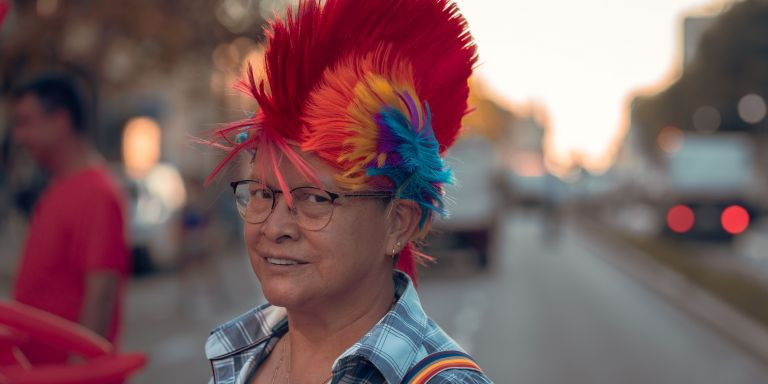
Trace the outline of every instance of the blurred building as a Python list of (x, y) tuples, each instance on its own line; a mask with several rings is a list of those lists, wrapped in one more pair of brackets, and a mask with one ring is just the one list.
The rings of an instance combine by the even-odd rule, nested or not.
[(716, 18), (712, 16), (686, 16), (683, 21), (683, 58), (682, 62), (683, 68), (687, 67), (695, 56), (701, 40), (705, 33), (715, 22)]

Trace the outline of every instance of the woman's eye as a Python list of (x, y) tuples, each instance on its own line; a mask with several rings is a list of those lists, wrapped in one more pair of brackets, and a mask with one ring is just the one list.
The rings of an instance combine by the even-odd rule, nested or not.
[(330, 199), (322, 194), (307, 192), (305, 193), (299, 194), (299, 196), (295, 196), (298, 201), (302, 201), (310, 203), (319, 204), (330, 202)]
[(316, 194), (310, 194), (310, 196), (309, 198), (311, 202), (316, 203), (325, 203), (330, 201), (329, 199), (324, 196)]
[(272, 197), (271, 191), (264, 189), (258, 189), (251, 191), (251, 198), (258, 199), (271, 199)]

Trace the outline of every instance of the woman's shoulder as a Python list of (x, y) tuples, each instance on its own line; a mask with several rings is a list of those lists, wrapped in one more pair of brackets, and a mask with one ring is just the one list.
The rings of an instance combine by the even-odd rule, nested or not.
[(447, 369), (449, 370), (442, 371), (429, 381), (429, 384), (449, 384), (460, 383), (467, 384), (465, 383), (474, 384), (492, 384), (492, 381), (488, 377), (481, 373), (473, 370), (463, 369)]
[(482, 368), (478, 365), (475, 359), (454, 343), (453, 345), (456, 349), (451, 350), (441, 349), (430, 353), (414, 364), (410, 368), (403, 378), (403, 383), (423, 383), (425, 378), (431, 378), (427, 380), (430, 384), (441, 383), (493, 383), (482, 371)]

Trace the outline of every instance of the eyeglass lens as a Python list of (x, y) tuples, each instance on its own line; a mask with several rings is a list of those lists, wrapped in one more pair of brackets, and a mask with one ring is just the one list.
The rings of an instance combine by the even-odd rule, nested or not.
[[(301, 227), (310, 230), (318, 230), (323, 228), (329, 221), (333, 211), (333, 204), (331, 196), (325, 191), (312, 187), (301, 187), (291, 191), (293, 206), (291, 210)], [(235, 195), (238, 211), (245, 220), (253, 224), (258, 224), (267, 220), (275, 205), (276, 195), (280, 193), (259, 182), (251, 181), (236, 185)]]

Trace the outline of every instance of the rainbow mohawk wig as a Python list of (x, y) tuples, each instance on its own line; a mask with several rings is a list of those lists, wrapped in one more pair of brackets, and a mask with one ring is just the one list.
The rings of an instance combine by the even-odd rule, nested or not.
[[(261, 108), (250, 118), (224, 126), (217, 131), (215, 144), (227, 148), (230, 153), (212, 173), (211, 178), (241, 150), (256, 150), (255, 164), (261, 167), (272, 167), (283, 189), (277, 157), (283, 155), (310, 180), (316, 181), (310, 168), (296, 151), (313, 153), (338, 168), (337, 183), (351, 190), (370, 188), (393, 190), (399, 197), (416, 201), (422, 208), (421, 227), (427, 226), (432, 212), (443, 213), (442, 185), (452, 179), (440, 156), (457, 138), (462, 117), (467, 113), (468, 80), (476, 60), (476, 50), (465, 20), (451, 0), (301, 0), (295, 12), (289, 10), (284, 20), (279, 18), (271, 22), (264, 56), (263, 73), (257, 74), (249, 67), (248, 76), (237, 84), (236, 88), (255, 98)], [(414, 262), (427, 256), (412, 253), (409, 245), (401, 254), (398, 267), (414, 277)]]

